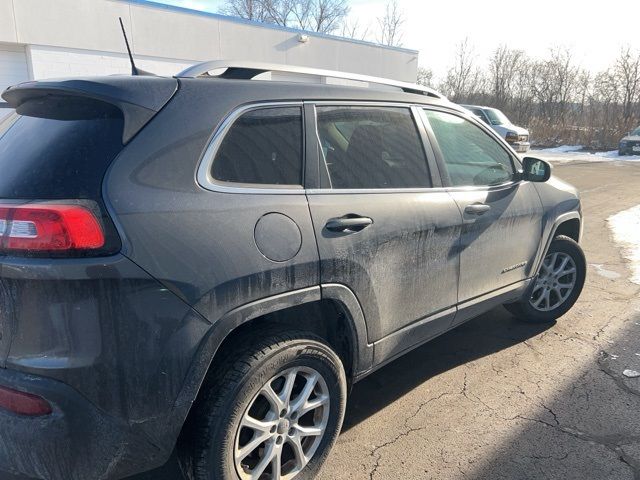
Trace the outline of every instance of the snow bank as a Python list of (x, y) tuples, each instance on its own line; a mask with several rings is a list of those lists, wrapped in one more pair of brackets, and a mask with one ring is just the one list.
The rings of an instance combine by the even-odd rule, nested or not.
[(631, 261), (630, 267), (632, 272), (632, 276), (630, 280), (634, 283), (640, 284), (640, 204), (627, 210), (618, 213), (609, 217), (608, 222), (609, 226), (612, 230), (615, 242), (622, 246), (625, 257)]
[[(530, 151), (529, 155), (549, 161), (556, 162), (585, 161), (601, 162), (606, 161), (614, 161), (635, 162), (640, 161), (640, 155), (626, 156), (619, 156), (617, 150), (602, 152), (595, 152), (581, 151), (582, 146), (564, 146), (546, 149), (534, 150)], [(526, 156), (527, 154), (522, 155)]]
[(595, 156), (619, 160), (625, 160), (636, 161), (640, 160), (640, 155), (622, 156), (619, 155), (617, 149), (612, 151), (604, 152), (598, 152), (594, 154)]
[(564, 145), (558, 147), (541, 149), (537, 151), (539, 151), (551, 153), (563, 153), (574, 152), (582, 150), (585, 147), (581, 145)]

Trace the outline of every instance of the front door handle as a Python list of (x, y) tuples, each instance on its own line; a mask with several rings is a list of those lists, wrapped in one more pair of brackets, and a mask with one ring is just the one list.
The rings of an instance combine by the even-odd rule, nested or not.
[(325, 226), (326, 229), (333, 232), (358, 232), (373, 224), (373, 220), (368, 217), (363, 217), (353, 214), (349, 214), (342, 217), (329, 219)]
[(484, 214), (490, 210), (491, 206), (486, 204), (476, 203), (475, 204), (467, 205), (464, 210), (465, 214), (475, 215), (479, 216)]

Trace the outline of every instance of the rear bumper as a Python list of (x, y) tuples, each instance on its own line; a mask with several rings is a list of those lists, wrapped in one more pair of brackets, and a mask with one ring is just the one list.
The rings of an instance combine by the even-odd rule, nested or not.
[(119, 479), (154, 468), (164, 463), (171, 453), (195, 393), (184, 394), (184, 386), (200, 344), (211, 326), (179, 298), (125, 257), (118, 255), (112, 257), (56, 260), (0, 257), (0, 385), (44, 398), (53, 406), (53, 413), (47, 417), (28, 418), (0, 410), (0, 480), (4, 471), (34, 479), (88, 480)]
[(59, 480), (79, 480), (112, 478), (122, 464), (140, 464), (141, 460), (153, 462), (160, 452), (140, 433), (136, 433), (127, 425), (99, 410), (72, 388), (58, 381), (9, 370), (0, 369), (0, 385), (43, 397), (52, 405), (53, 413), (40, 417), (27, 417), (17, 415), (5, 410), (0, 410), (0, 478), (5, 478), (9, 475), (34, 479)]

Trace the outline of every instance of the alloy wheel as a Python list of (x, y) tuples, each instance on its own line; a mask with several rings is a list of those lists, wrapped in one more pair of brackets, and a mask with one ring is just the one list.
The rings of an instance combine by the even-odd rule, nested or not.
[(566, 301), (572, 293), (576, 283), (577, 273), (576, 264), (570, 255), (562, 252), (554, 252), (547, 255), (544, 260), (541, 269), (529, 300), (532, 307), (537, 310), (547, 312), (556, 309)]
[(280, 373), (269, 380), (252, 400), (243, 415), (235, 437), (234, 461), (238, 475), (242, 480), (289, 480), (295, 478), (310, 461), (323, 438), (329, 419), (330, 398), (327, 383), (320, 373), (310, 367), (294, 367)]

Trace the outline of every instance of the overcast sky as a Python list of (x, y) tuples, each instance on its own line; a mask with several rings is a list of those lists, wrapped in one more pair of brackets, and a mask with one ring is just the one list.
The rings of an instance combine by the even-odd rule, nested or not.
[[(467, 36), (473, 45), (480, 61), (484, 61), (499, 44), (504, 43), (511, 47), (524, 50), (531, 56), (542, 57), (554, 46), (570, 47), (574, 52), (576, 60), (589, 70), (598, 71), (607, 68), (624, 45), (640, 49), (640, 0), (609, 0), (603, 2), (572, 0), (533, 0), (522, 2), (494, 0), (398, 0), (405, 17), (403, 47), (420, 50), (420, 65), (431, 68), (438, 76), (442, 76), (449, 66), (457, 44)], [(363, 26), (370, 25), (370, 33), (375, 31), (376, 19), (383, 14), (386, 0), (351, 0), (351, 19), (358, 19), (358, 23)], [(161, 2), (217, 13), (224, 0), (153, 0)]]

